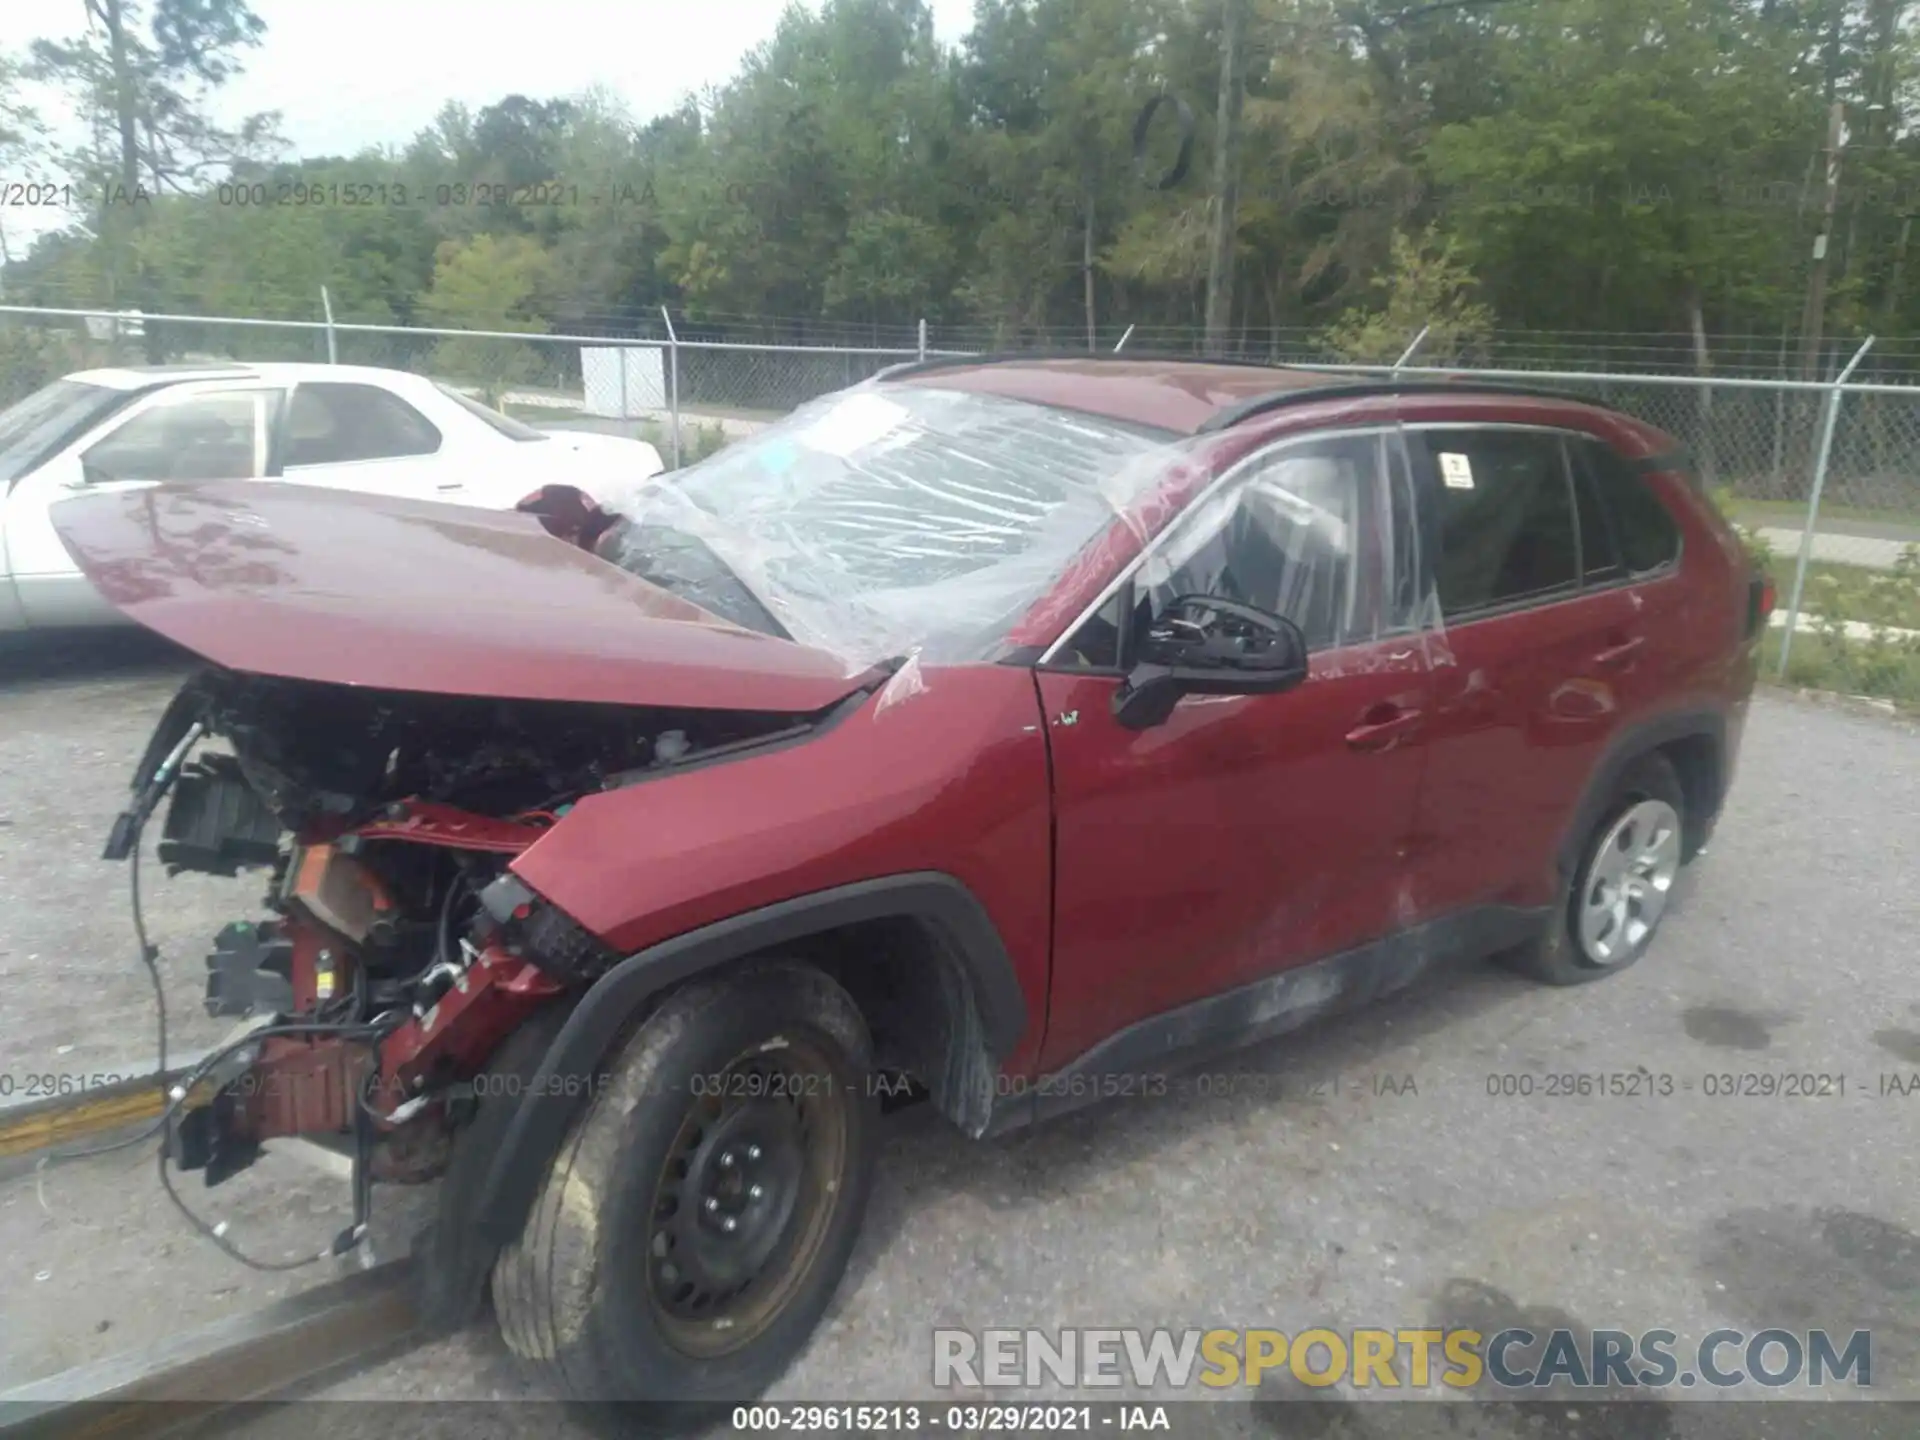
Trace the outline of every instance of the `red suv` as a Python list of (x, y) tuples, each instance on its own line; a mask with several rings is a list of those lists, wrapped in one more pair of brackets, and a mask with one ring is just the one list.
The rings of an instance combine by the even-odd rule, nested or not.
[(806, 1340), (845, 1267), (868, 1190), (882, 1098), (921, 1096), (972, 1137), (991, 1137), (1092, 1100), (1164, 1093), (1169, 1067), (1398, 988), (1444, 957), (1496, 953), (1555, 985), (1599, 979), (1638, 961), (1727, 795), (1771, 595), (1665, 435), (1576, 398), (1455, 381), (1365, 383), (1265, 367), (1136, 359), (1016, 357), (913, 364), (821, 401), (657, 485), (618, 517), (551, 490), (504, 514), (263, 482), (151, 488), (66, 502), (55, 523), (88, 577), (130, 616), (210, 661), (161, 719), (107, 853), (137, 861), (143, 824), (171, 791), (158, 857), (171, 869), (268, 872), (267, 918), (227, 926), (208, 958), (208, 1006), (253, 1028), (197, 1069), (161, 1160), (221, 1180), (279, 1135), (320, 1137), (355, 1157), (361, 1236), (371, 1182), (447, 1178), (423, 1254), (431, 1314), (458, 1323), (491, 1297), (508, 1342), (577, 1399), (667, 1398), (675, 1422), (759, 1393)]

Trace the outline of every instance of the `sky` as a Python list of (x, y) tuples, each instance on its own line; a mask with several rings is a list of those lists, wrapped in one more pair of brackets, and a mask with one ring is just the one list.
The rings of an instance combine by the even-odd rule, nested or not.
[[(516, 91), (541, 100), (603, 86), (625, 100), (640, 121), (673, 110), (683, 96), (730, 79), (749, 50), (772, 36), (787, 0), (251, 0), (267, 31), (242, 75), (219, 92), (215, 118), (228, 122), (265, 109), (282, 111), (282, 130), (296, 155), (350, 153), (373, 144), (404, 144), (451, 99), (477, 109)], [(9, 17), (0, 46), (18, 55), (32, 39), (73, 36), (85, 26), (84, 0), (1, 0)], [(972, 0), (929, 0), (939, 40), (954, 44), (971, 25)], [(7, 237), (13, 243), (29, 236), (25, 212), (8, 216)]]

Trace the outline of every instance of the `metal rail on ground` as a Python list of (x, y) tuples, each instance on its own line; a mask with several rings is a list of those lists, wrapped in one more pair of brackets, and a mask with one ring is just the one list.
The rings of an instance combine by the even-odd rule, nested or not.
[(0, 1440), (100, 1440), (175, 1434), (201, 1426), (239, 1405), (278, 1397), (303, 1384), (400, 1351), (423, 1338), (413, 1306), (412, 1262), (401, 1258), (338, 1278), (265, 1307), (0, 1393)]
[(175, 1057), (165, 1074), (149, 1071), (95, 1086), (85, 1086), (60, 1094), (50, 1077), (47, 1088), (56, 1092), (17, 1094), (0, 1101), (0, 1180), (31, 1167), (43, 1154), (110, 1143), (152, 1126), (164, 1110), (168, 1091), (202, 1062), (207, 1052), (194, 1052)]
[[(306, 1382), (400, 1350), (421, 1337), (412, 1299), (413, 1262), (403, 1257), (342, 1276), (257, 1310), (0, 1392), (0, 1440), (78, 1440), (173, 1434), (205, 1423), (236, 1405), (274, 1398)], [(189, 1054), (162, 1074), (151, 1072), (73, 1094), (13, 1100), (0, 1106), (0, 1177), (29, 1169), (45, 1154), (97, 1147), (152, 1127), (162, 1112), (167, 1091), (201, 1062), (202, 1054)]]

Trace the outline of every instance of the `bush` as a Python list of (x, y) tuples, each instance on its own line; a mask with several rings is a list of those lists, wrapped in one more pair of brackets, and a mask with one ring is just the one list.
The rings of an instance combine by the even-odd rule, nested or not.
[(89, 367), (95, 360), (84, 337), (76, 333), (25, 327), (0, 322), (0, 407), (9, 406), (65, 374)]
[(1817, 629), (1796, 634), (1786, 678), (1788, 684), (1814, 689), (1885, 699), (1908, 705), (1920, 705), (1920, 637), (1895, 637), (1877, 629), (1870, 640), (1847, 639), (1837, 621), (1830, 621)]
[[(722, 450), (730, 441), (723, 426), (716, 422), (681, 426), (681, 446), (680, 469), (695, 464)], [(658, 421), (646, 421), (640, 428), (640, 438), (653, 445), (669, 469), (674, 466), (670, 434), (667, 425)]]

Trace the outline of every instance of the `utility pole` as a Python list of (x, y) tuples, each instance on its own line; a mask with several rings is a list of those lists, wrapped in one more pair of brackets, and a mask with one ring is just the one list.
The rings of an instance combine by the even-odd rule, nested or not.
[(1826, 147), (1826, 179), (1822, 222), (1813, 244), (1812, 265), (1802, 323), (1801, 373), (1804, 380), (1817, 378), (1826, 297), (1830, 244), (1838, 203), (1844, 108), (1842, 102), (1836, 101), (1830, 106)]
[(1222, 44), (1220, 93), (1217, 120), (1218, 132), (1212, 190), (1214, 199), (1206, 309), (1206, 348), (1216, 354), (1225, 348), (1231, 324), (1242, 116), (1245, 86), (1243, 56), (1248, 0), (1223, 0), (1225, 11)]
[(1908, 213), (1901, 216), (1901, 225), (1895, 250), (1891, 274), (1882, 303), (1882, 330), (1890, 330), (1899, 305), (1904, 266), (1914, 214)]

